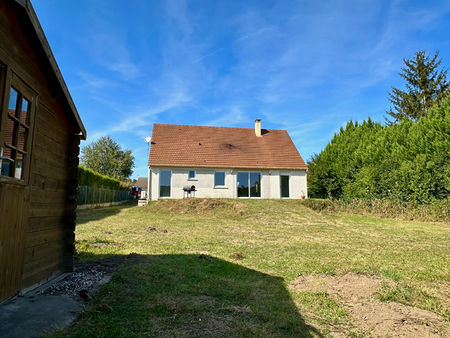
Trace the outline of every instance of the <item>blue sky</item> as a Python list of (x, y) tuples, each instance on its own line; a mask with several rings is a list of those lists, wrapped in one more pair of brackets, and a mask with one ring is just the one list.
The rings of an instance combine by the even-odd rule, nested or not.
[(109, 135), (125, 149), (131, 149), (136, 159), (133, 177), (146, 176), (147, 148), (144, 138), (151, 135), (153, 123), (164, 123), (245, 127), (253, 128), (254, 118), (261, 118), (263, 128), (287, 129), (304, 159), (308, 160), (312, 154), (320, 152), (337, 130), (349, 120), (362, 120), (369, 117), (384, 122), (385, 111), (390, 108), (387, 96), (392, 86), (404, 86), (399, 74), (403, 58), (411, 58), (417, 50), (439, 51), (445, 65), (450, 65), (450, 1), (268, 1), (194, 0), (190, 1), (116, 0), (34, 0), (33, 4), (88, 133), (87, 144), (104, 135)]

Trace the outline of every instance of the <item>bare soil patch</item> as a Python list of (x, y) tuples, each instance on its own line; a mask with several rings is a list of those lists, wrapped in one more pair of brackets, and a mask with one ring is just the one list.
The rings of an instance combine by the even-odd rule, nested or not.
[(382, 302), (377, 299), (377, 293), (383, 281), (377, 277), (353, 273), (349, 273), (343, 276), (333, 276), (315, 275), (301, 276), (290, 282), (290, 288), (297, 291), (314, 292), (326, 292), (336, 298), (344, 307), (352, 318), (353, 325), (359, 329), (361, 333), (376, 337), (394, 336), (399, 337), (445, 337), (450, 335), (450, 325), (441, 317), (434, 313), (413, 307), (394, 302)]
[(168, 233), (168, 230), (164, 229), (158, 229), (152, 226), (150, 226), (146, 228), (146, 231), (149, 232), (155, 232)]
[(241, 260), (245, 258), (244, 254), (241, 252), (237, 252), (232, 254), (229, 256), (231, 259), (237, 260)]

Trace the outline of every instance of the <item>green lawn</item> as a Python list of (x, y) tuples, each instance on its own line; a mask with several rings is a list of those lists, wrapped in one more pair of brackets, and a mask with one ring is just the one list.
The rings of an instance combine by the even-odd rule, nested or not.
[(211, 336), (325, 336), (337, 329), (351, 335), (361, 335), (342, 305), (325, 292), (298, 292), (289, 289), (288, 284), (298, 276), (313, 274), (340, 275), (353, 272), (377, 276), (386, 281), (379, 291), (379, 299), (404, 303), (434, 312), (449, 320), (450, 258), (450, 225), (443, 223), (410, 222), (353, 215), (329, 215), (317, 213), (301, 205), (301, 201), (281, 200), (210, 200), (192, 199), (177, 201), (167, 200), (140, 207), (130, 205), (101, 209), (79, 211), (76, 235), (76, 249), (80, 258), (89, 260), (138, 253), (141, 258), (138, 264), (123, 265), (112, 281), (104, 287), (91, 303), (87, 311), (74, 326), (60, 334), (71, 336)]

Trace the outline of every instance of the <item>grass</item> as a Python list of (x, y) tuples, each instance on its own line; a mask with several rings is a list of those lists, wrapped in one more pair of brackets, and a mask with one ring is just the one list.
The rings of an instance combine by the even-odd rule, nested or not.
[(138, 253), (143, 259), (138, 265), (124, 265), (108, 285), (104, 287), (91, 303), (87, 311), (73, 327), (56, 335), (66, 336), (193, 336), (326, 336), (335, 327), (345, 327), (348, 334), (352, 334), (351, 321), (344, 308), (324, 292), (296, 292), (289, 289), (288, 284), (299, 275), (317, 274), (342, 275), (348, 272), (364, 273), (378, 276), (387, 281), (380, 290), (379, 300), (396, 301), (433, 311), (450, 320), (448, 291), (450, 283), (449, 263), (450, 257), (450, 229), (449, 224), (403, 221), (348, 214), (338, 215), (318, 213), (293, 200), (212, 200), (190, 199), (157, 201), (143, 208), (130, 205), (79, 211), (76, 235), (76, 247), (79, 258), (87, 260)]

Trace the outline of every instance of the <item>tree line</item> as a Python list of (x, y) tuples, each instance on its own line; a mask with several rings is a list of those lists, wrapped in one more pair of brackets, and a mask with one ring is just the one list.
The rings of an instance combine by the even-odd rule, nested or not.
[(308, 164), (308, 187), (310, 196), (315, 197), (349, 199), (357, 198), (368, 199), (376, 198), (426, 203), (441, 199), (448, 198), (450, 190), (450, 103), (449, 84), (446, 78), (447, 70), (440, 68), (441, 61), (436, 52), (432, 58), (423, 51), (418, 51), (413, 59), (404, 61), (405, 65), (400, 74), (406, 81), (406, 90), (392, 88), (389, 98), (394, 107), (387, 112), (388, 116), (386, 123), (382, 124), (369, 119), (361, 123), (350, 121), (340, 130), (320, 153), (313, 156)]

